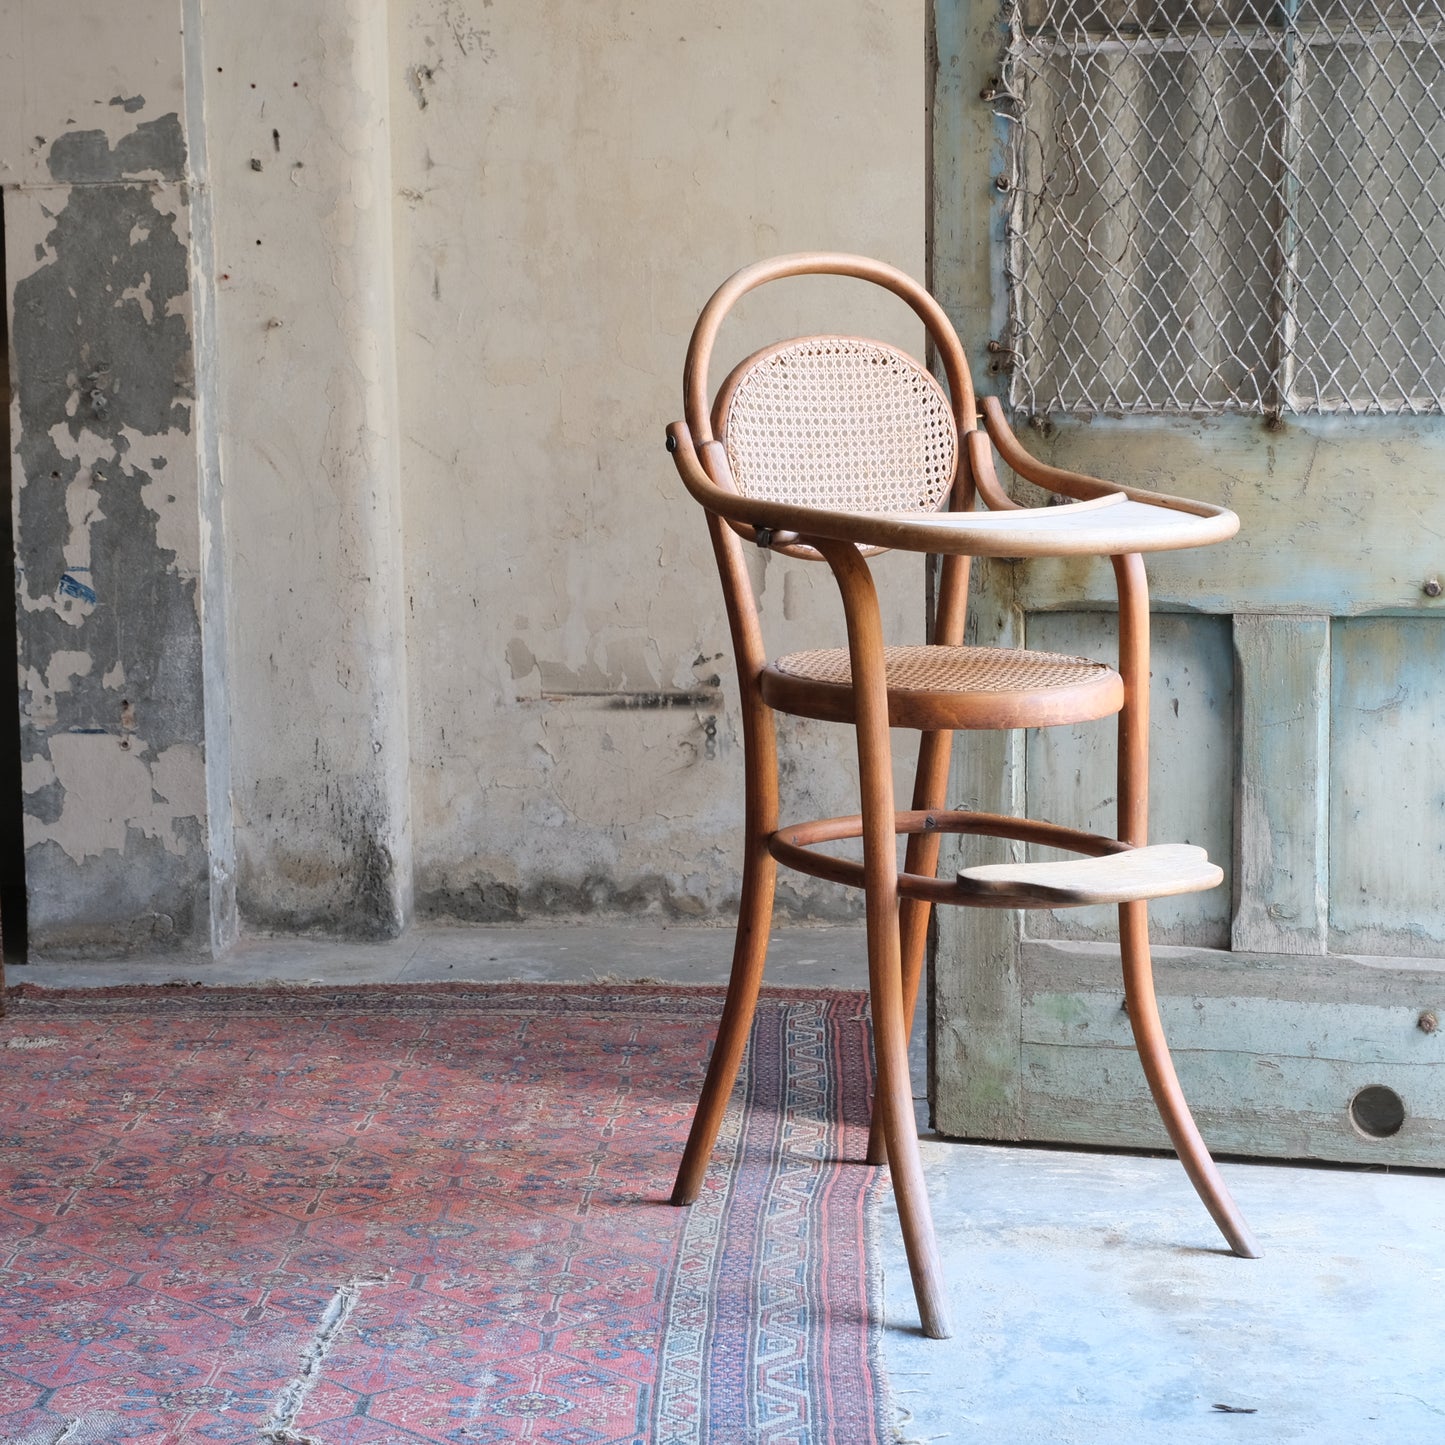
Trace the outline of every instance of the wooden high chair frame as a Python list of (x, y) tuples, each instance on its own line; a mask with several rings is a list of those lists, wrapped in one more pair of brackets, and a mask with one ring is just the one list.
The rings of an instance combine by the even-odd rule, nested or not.
[[(1257, 1250), (1188, 1112), (1164, 1038), (1153, 988), (1146, 899), (1215, 887), (1223, 876), (1198, 847), (1147, 846), (1149, 609), (1142, 553), (1210, 544), (1234, 535), (1239, 520), (1224, 508), (1125, 487), (1038, 463), (1019, 445), (996, 399), (983, 402), (983, 427), (963, 350), (947, 317), (923, 287), (892, 267), (856, 255), (808, 253), (767, 260), (737, 272), (709, 300), (690, 339), (684, 379), (685, 420), (668, 427), (668, 445), (686, 487), (707, 512), (738, 668), (746, 765), (743, 879), (733, 964), (719, 1033), (672, 1197), (681, 1206), (696, 1199), (739, 1068), (762, 979), (778, 864), (864, 890), (877, 1083), (867, 1160), (889, 1165), (924, 1334), (938, 1339), (951, 1333), (918, 1146), (907, 1047), (933, 904), (1025, 908), (1118, 904), (1126, 1006), (1142, 1064), (1157, 1107), (1191, 1181), (1236, 1255), (1255, 1257)], [(944, 808), (953, 730), (1064, 725), (1112, 714), (1118, 717), (1118, 837), (1110, 838), (1055, 824)], [(1110, 556), (1119, 598), (1118, 667), (1018, 649), (963, 648), (970, 557)], [(860, 278), (892, 291), (923, 320), (947, 384), (947, 396), (926, 368), (895, 349), (857, 337), (798, 338), (763, 350), (739, 364), (710, 400), (708, 369), (718, 329), (736, 300), (764, 283), (812, 273)], [(743, 542), (828, 563), (841, 592), (848, 647), (767, 661)], [(774, 714), (778, 711), (854, 724), (860, 771), (861, 814), (781, 827)], [(941, 557), (932, 642), (925, 648), (887, 648), (867, 555), (894, 547)], [(1080, 861), (968, 867), (951, 880), (935, 876), (942, 833), (984, 834), (1073, 852)], [(889, 732), (896, 726), (921, 733), (912, 809), (895, 809)], [(1056, 494), (1063, 505), (1021, 508), (996, 480), (993, 447), (1021, 477)], [(862, 837), (862, 864), (818, 850), (818, 844)], [(908, 836), (903, 868), (897, 867), (896, 836)]]

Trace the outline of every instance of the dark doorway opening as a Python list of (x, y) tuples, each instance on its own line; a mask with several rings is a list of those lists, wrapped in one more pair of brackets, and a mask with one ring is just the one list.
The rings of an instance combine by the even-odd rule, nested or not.
[(14, 549), (10, 353), (8, 329), (9, 291), (5, 268), (4, 227), (4, 196), (0, 192), (0, 298), (5, 302), (0, 307), (0, 924), (6, 963), (25, 963), (27, 956), (27, 904), (24, 861), (23, 799), (20, 762), (20, 695), (17, 636), (17, 579)]

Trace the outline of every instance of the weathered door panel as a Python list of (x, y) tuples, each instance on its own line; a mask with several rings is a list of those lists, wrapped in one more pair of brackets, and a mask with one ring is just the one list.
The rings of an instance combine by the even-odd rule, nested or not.
[[(1422, 1006), (1445, 1007), (1445, 970), (1412, 968), (1391, 960), (1340, 956), (1306, 961), (1294, 955), (1251, 955), (1167, 947), (1155, 950), (1162, 1014), (1180, 1076), (1201, 1131), (1215, 1151), (1280, 1157), (1438, 1164), (1445, 1155), (1445, 1068), (1440, 1067), (1439, 1037), (1419, 1029)], [(1105, 1145), (1169, 1147), (1133, 1051), (1118, 978), (1118, 953), (1107, 947), (1025, 941), (1020, 956), (1020, 1113), (1027, 1137)], [(1357, 1091), (1371, 1085), (1388, 1087), (1406, 1103), (1406, 1123), (1393, 1138), (1370, 1138), (1353, 1125), (1347, 1105)]]
[[(1133, 477), (1137, 484), (1217, 502), (1238, 512), (1243, 523), (1239, 537), (1225, 546), (1153, 556), (1148, 567), (1155, 605), (1208, 612), (1339, 617), (1393, 612), (1421, 616), (1445, 616), (1445, 597), (1431, 598), (1422, 589), (1431, 578), (1445, 582), (1445, 418), (1289, 416), (1273, 424), (1256, 417), (1209, 418), (1139, 417), (1056, 422), (1046, 434), (1021, 426), (1020, 436), (1032, 451), (1056, 463), (1108, 478)], [(1107, 562), (1066, 558), (1029, 567), (1029, 604), (1043, 611), (1113, 603), (1113, 577)]]
[[(1151, 907), (1159, 997), (1181, 1080), (1209, 1145), (1220, 1152), (1440, 1166), (1445, 1154), (1445, 1002), (1445, 727), (1445, 599), (1435, 581), (1445, 582), (1445, 418), (1287, 416), (1065, 420), (1022, 434), (1029, 448), (1054, 464), (1224, 504), (1241, 515), (1240, 537), (1220, 547), (1149, 558), (1153, 621), (1151, 838), (1204, 844), (1228, 876), (1214, 893)], [(1164, 1146), (1124, 1016), (1113, 917), (1105, 910), (1015, 913), (945, 908), (938, 919), (932, 994), (932, 1093), (936, 1126), (947, 1135)], [(997, 78), (997, 6), (937, 0), (932, 285), (956, 321), (984, 388), (1007, 389), (988, 341), (1003, 334), (1001, 128), (982, 96)], [(1113, 830), (1113, 727), (1107, 723), (1046, 732), (959, 735), (950, 802)], [(1113, 657), (1113, 576), (1107, 562), (979, 563), (972, 631), (979, 641)], [(941, 869), (1007, 858), (1016, 845), (969, 838), (955, 842)], [(1389, 1089), (1404, 1106), (1401, 1123), (1350, 1104), (1369, 1088)]]
[[(1201, 845), (1229, 871), (1233, 832), (1232, 766), (1234, 669), (1228, 618), (1164, 613), (1152, 621), (1151, 733), (1156, 755), (1151, 779), (1150, 830), (1156, 838)], [(1024, 743), (1025, 806), (1028, 814), (1110, 835), (1116, 830), (1115, 722), (1112, 718), (1079, 726), (1029, 730)], [(1229, 946), (1229, 891), (1225, 888), (1160, 901), (1151, 909), (1154, 936), (1167, 942), (1210, 947)], [(1111, 659), (1116, 651), (1116, 620), (1112, 613), (1034, 613), (1026, 619), (1026, 643), (1031, 648)], [(1030, 937), (1090, 941), (1113, 938), (1118, 913), (1111, 907), (1034, 912), (1027, 921)], [(1033, 856), (1065, 856), (1046, 849), (1034, 849)]]
[(1435, 618), (1362, 618), (1337, 621), (1332, 628), (1329, 784), (1329, 868), (1331, 879), (1328, 944), (1332, 950), (1433, 958), (1445, 955), (1445, 726), (1445, 627)]

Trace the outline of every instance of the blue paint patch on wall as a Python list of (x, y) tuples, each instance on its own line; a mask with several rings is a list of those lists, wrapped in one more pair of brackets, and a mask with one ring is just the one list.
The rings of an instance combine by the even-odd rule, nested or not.
[[(87, 583), (80, 580), (68, 571), (62, 575), (59, 586), (60, 595), (75, 598), (90, 603), (94, 603), (98, 600), (95, 590)], [(88, 569), (74, 569), (78, 571), (83, 571)]]

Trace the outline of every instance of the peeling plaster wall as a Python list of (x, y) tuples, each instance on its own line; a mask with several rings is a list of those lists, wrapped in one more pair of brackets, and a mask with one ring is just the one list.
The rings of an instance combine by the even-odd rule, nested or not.
[[(711, 290), (737, 266), (776, 252), (819, 247), (865, 251), (923, 275), (925, 30), (919, 0), (747, 0), (724, 8), (644, 0), (565, 4), (557, 0), (405, 0), (392, 6), (391, 68), (417, 902), (426, 914), (485, 920), (610, 908), (709, 918), (736, 892), (741, 805), (740, 735), (729, 642), (701, 514), (682, 489), (662, 447), (662, 426), (680, 413), (681, 359), (694, 318)], [(775, 336), (852, 326), (918, 349), (919, 332), (889, 300), (859, 309), (857, 284), (822, 282), (750, 298), (721, 367)], [(769, 643), (775, 651), (839, 637), (833, 582), (820, 567), (757, 555)], [(851, 810), (852, 737), (834, 726), (790, 725), (784, 741), (785, 808), (800, 817)], [(901, 638), (921, 635), (924, 587), (917, 559), (886, 560), (886, 605)], [(854, 903), (839, 890), (790, 876), (782, 901), (800, 913), (828, 914)], [(825, 303), (829, 294), (851, 307), (843, 324)]]
[(123, 28), (50, 5), (7, 4), (0, 81), (8, 102), (0, 138), (10, 316), (22, 758), (31, 946), (39, 954), (205, 944), (211, 925), (193, 388), (186, 142), (181, 117), (181, 29), (178, 3), (128, 6)]
[(109, 146), (135, 131), (138, 121), (183, 114), (184, 76), (181, 61), (181, 20), (179, 0), (127, 0), (121, 15), (108, 14), (119, 6), (57, 4), (52, 0), (0, 0), (0, 93), (5, 97), (0, 128), (0, 185), (50, 185), (49, 148), (57, 136), (68, 130), (98, 131)]
[[(168, 945), (222, 950), (238, 927), (382, 937), (402, 929), (413, 912), (490, 920), (615, 908), (706, 919), (735, 892), (742, 784), (732, 659), (704, 529), (661, 448), (662, 425), (678, 413), (682, 354), (697, 309), (723, 275), (760, 255), (814, 246), (861, 250), (923, 273), (924, 85), (923, 0), (746, 1), (725, 11), (654, 0), (258, 0), (245, 6), (149, 0), (103, 9), (0, 0), (0, 148), (14, 355), (14, 420), (32, 942), (40, 954)], [(837, 638), (838, 607), (826, 572), (759, 554), (753, 558), (774, 650)], [(843, 730), (804, 722), (784, 735), (784, 780), (800, 815), (851, 809), (852, 742)], [(817, 285), (746, 302), (720, 367), (767, 339), (841, 324)], [(884, 563), (885, 605), (901, 638), (920, 635), (923, 582), (916, 558)], [(920, 336), (895, 305), (842, 283), (849, 325), (916, 349)], [(783, 903), (822, 916), (850, 903), (800, 880)]]

